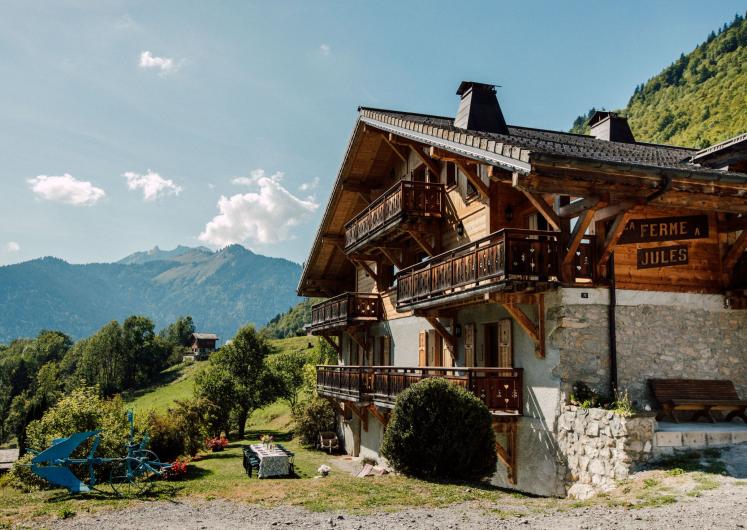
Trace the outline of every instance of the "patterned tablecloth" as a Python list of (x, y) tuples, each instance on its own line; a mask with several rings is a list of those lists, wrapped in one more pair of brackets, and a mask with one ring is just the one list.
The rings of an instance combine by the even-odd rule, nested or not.
[(290, 474), (290, 459), (288, 454), (276, 447), (269, 449), (261, 444), (254, 444), (250, 446), (255, 452), (260, 460), (258, 474), (258, 478), (263, 478), (275, 476), (286, 476)]

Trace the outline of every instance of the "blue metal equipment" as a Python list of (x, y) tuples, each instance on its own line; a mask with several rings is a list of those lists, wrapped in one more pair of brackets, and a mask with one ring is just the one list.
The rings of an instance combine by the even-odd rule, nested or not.
[[(145, 434), (139, 444), (134, 442), (134, 416), (132, 411), (127, 411), (130, 430), (126, 456), (118, 458), (108, 458), (96, 457), (95, 453), (100, 441), (100, 430), (77, 433), (65, 438), (54, 439), (50, 447), (36, 454), (31, 461), (31, 471), (52, 484), (66, 488), (71, 493), (83, 493), (90, 492), (97, 482), (94, 467), (106, 464), (111, 464), (109, 483), (117, 494), (122, 496), (142, 494), (149, 488), (154, 478), (161, 476), (171, 465), (160, 462), (156, 454), (146, 449), (150, 438)], [(94, 436), (92, 446), (86, 458), (71, 458), (70, 456), (82, 443)], [(88, 479), (87, 483), (76, 476), (69, 467), (79, 465), (88, 466)]]

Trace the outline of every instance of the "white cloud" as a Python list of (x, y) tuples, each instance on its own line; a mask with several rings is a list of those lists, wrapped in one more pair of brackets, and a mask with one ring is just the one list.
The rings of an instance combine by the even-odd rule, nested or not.
[(329, 56), (331, 54), (332, 50), (332, 46), (326, 43), (322, 43), (319, 48), (321, 54), (325, 56)]
[(20, 246), (17, 242), (13, 241), (9, 241), (5, 246), (5, 250), (10, 253), (14, 253), (20, 251)]
[(206, 224), (205, 228), (198, 238), (204, 242), (218, 246), (244, 242), (263, 244), (277, 243), (291, 238), (291, 230), (318, 209), (319, 205), (312, 198), (302, 199), (289, 192), (281, 183), (283, 175), (280, 171), (268, 177), (262, 169), (252, 171), (249, 177), (239, 177), (232, 180), (235, 184), (256, 186), (259, 190), (229, 197), (221, 196), (218, 202), (219, 214)]
[(41, 199), (78, 206), (95, 204), (106, 195), (104, 190), (94, 186), (90, 181), (81, 181), (66, 173), (62, 176), (51, 176), (41, 175), (27, 180), (33, 192)]
[(159, 198), (169, 195), (178, 195), (183, 189), (171, 179), (165, 179), (155, 172), (148, 170), (146, 174), (142, 175), (134, 172), (127, 172), (123, 174), (127, 181), (128, 188), (133, 191), (140, 189), (143, 193), (143, 197), (145, 201), (153, 201)]
[(316, 189), (318, 186), (320, 181), (319, 177), (314, 177), (311, 182), (306, 182), (301, 184), (298, 189), (301, 191), (310, 191)]
[(166, 74), (174, 72), (177, 70), (179, 65), (175, 62), (173, 58), (161, 57), (155, 56), (149, 51), (143, 51), (140, 56), (139, 64), (140, 68), (149, 69), (159, 69), (161, 74)]

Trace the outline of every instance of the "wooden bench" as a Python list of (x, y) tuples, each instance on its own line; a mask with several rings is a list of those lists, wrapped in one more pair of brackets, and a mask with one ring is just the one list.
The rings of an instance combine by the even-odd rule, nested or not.
[(652, 393), (660, 407), (655, 419), (661, 420), (669, 416), (674, 422), (679, 423), (674, 411), (694, 411), (691, 421), (696, 421), (704, 415), (711, 423), (717, 422), (711, 413), (715, 411), (726, 413), (725, 421), (729, 421), (738, 416), (747, 424), (747, 401), (739, 398), (733, 382), (728, 380), (663, 379), (649, 379), (648, 383)]

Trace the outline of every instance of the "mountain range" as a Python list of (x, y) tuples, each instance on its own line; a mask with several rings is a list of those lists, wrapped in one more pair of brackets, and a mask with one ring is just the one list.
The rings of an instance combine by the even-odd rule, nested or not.
[(121, 320), (132, 314), (146, 315), (154, 320), (157, 328), (165, 326), (180, 316), (191, 315), (199, 331), (218, 333), (222, 342), (231, 338), (242, 324), (253, 323), (259, 327), (302, 300), (294, 293), (302, 270), (300, 265), (284, 259), (261, 256), (239, 245), (232, 245), (215, 252), (202, 246), (195, 248), (180, 246), (172, 250), (153, 249), (132, 254), (114, 263), (71, 264), (52, 256), (0, 267), (0, 342), (7, 342), (15, 338), (35, 336), (41, 329), (53, 329), (62, 331), (77, 339), (90, 335), (110, 320)]

